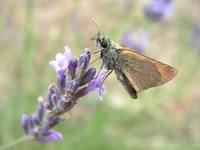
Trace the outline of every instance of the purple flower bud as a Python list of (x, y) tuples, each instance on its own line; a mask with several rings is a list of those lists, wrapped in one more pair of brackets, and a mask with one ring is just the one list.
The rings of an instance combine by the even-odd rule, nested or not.
[[(58, 99), (59, 99), (59, 95), (63, 93), (59, 93), (58, 86), (57, 84), (57, 86), (54, 84), (53, 84), (49, 86), (48, 93), (48, 100), (49, 104), (53, 104), (52, 105), (56, 104)], [(57, 83), (58, 85), (58, 82)]]
[(65, 70), (60, 70), (58, 71), (57, 72), (57, 78), (59, 79), (63, 79), (65, 75)]
[(47, 133), (44, 133), (46, 134), (38, 138), (38, 141), (42, 143), (46, 143), (54, 141), (58, 141), (58, 140), (62, 139), (62, 134), (58, 132), (52, 130)]
[(29, 133), (29, 129), (30, 121), (28, 115), (24, 114), (25, 115), (22, 115), (21, 121), (23, 129), (26, 135), (27, 134)]
[(34, 125), (39, 125), (40, 121), (39, 122), (39, 117), (35, 114), (32, 115), (30, 121), (31, 119), (31, 124)]
[(48, 103), (48, 107), (52, 108), (53, 107), (52, 96), (53, 95), (52, 91), (49, 90), (47, 96)]
[(77, 99), (89, 93), (90, 89), (89, 91), (88, 87), (84, 87), (82, 88), (76, 92), (75, 97), (73, 98)]
[(33, 127), (40, 124), (40, 121), (38, 115), (34, 114), (32, 116), (31, 114), (29, 118), (30, 122), (30, 127), (33, 128), (35, 128)]
[(78, 61), (77, 58), (73, 58), (69, 63), (68, 69), (68, 73), (71, 77), (71, 79), (74, 79), (76, 76), (76, 69), (78, 65)]
[(56, 94), (54, 94), (56, 93), (52, 94), (50, 99), (49, 100), (52, 105), (53, 108), (57, 103), (58, 101)]
[(59, 116), (51, 116), (49, 119), (49, 125), (51, 128), (57, 124), (58, 124), (60, 120), (61, 120)]
[(29, 118), (30, 124), (30, 128), (33, 128), (34, 127), (34, 123), (32, 119), (32, 115), (30, 115)]
[(67, 100), (69, 101), (61, 100), (58, 102), (59, 110), (57, 113), (59, 113), (57, 114), (65, 112), (72, 108), (73, 106), (76, 102), (77, 101)]
[(94, 68), (89, 68), (81, 79), (80, 82), (80, 86), (81, 86), (88, 83), (89, 82), (93, 79), (96, 73), (96, 69)]
[(58, 101), (58, 106), (56, 110), (53, 110), (57, 112), (53, 112), (57, 114), (58, 114), (64, 111), (65, 107), (65, 101), (62, 99)]
[(83, 66), (84, 71), (88, 66), (90, 59), (91, 55), (90, 54), (90, 50), (89, 49), (85, 49), (85, 52), (80, 56), (79, 61), (79, 67)]
[(90, 61), (91, 55), (91, 50), (89, 48), (85, 48), (84, 51), (84, 52), (88, 57)]
[(77, 90), (79, 86), (79, 82), (76, 80), (72, 80), (69, 85), (68, 91), (71, 93), (73, 93)]
[(40, 103), (38, 107), (38, 116), (40, 121), (42, 121), (43, 117), (45, 113), (45, 108), (43, 103)]
[(57, 85), (58, 89), (57, 87), (59, 93), (63, 93), (65, 88), (65, 86), (66, 76), (64, 75), (63, 74), (62, 78), (57, 78)]

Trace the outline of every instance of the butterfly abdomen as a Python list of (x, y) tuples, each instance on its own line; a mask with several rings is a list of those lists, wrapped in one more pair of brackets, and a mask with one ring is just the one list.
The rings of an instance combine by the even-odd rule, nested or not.
[(137, 99), (137, 91), (136, 90), (126, 76), (122, 71), (116, 70), (115, 69), (116, 76), (117, 74), (117, 79), (121, 82), (123, 86), (129, 94), (133, 99)]

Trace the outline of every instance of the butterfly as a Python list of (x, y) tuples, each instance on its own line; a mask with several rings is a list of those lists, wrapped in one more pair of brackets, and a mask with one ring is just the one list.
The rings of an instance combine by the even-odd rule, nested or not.
[(137, 93), (138, 93), (147, 89), (158, 86), (162, 85), (170, 80), (175, 77), (177, 73), (176, 69), (168, 65), (153, 59), (147, 56), (138, 53), (132, 49), (129, 48), (123, 45), (121, 45), (115, 42), (108, 37), (103, 33), (99, 31), (94, 39), (96, 42), (97, 47), (99, 48), (100, 54), (100, 55), (101, 60), (102, 58), (103, 66), (109, 71), (106, 77), (112, 73), (114, 70), (117, 77), (117, 78), (122, 84), (131, 97), (135, 99), (137, 98)]

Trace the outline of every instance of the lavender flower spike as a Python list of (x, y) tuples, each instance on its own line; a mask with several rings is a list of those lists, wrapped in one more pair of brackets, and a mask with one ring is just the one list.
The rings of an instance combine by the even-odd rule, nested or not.
[(59, 122), (63, 120), (62, 115), (72, 109), (74, 105), (78, 103), (79, 98), (93, 91), (97, 91), (98, 94), (101, 100), (102, 99), (102, 95), (105, 91), (105, 87), (102, 83), (105, 76), (106, 70), (101, 70), (101, 73), (96, 73), (96, 69), (89, 66), (90, 58), (91, 53), (89, 49), (85, 49), (82, 55), (78, 58), (73, 58), (69, 48), (65, 47), (65, 53), (58, 53), (56, 56), (56, 60), (50, 62), (49, 65), (55, 69), (57, 75), (56, 78), (56, 82), (50, 85), (47, 92), (46, 96), (40, 99), (36, 112), (31, 115), (22, 115), (22, 126), (24, 131), (26, 135), (33, 136), (37, 142), (45, 143), (59, 140), (63, 137), (59, 132), (52, 130), (54, 126), (56, 126)]

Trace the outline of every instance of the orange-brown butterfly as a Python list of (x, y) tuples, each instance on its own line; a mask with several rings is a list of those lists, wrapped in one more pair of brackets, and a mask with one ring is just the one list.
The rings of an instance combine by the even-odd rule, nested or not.
[(96, 40), (97, 47), (100, 49), (100, 56), (105, 67), (109, 71), (106, 77), (114, 70), (118, 79), (122, 84), (132, 98), (137, 98), (137, 93), (149, 88), (158, 86), (163, 84), (167, 82), (173, 78), (177, 73), (176, 69), (168, 65), (148, 57), (138, 53), (131, 49), (125, 46), (120, 45), (116, 43), (99, 31), (95, 38), (92, 39)]

